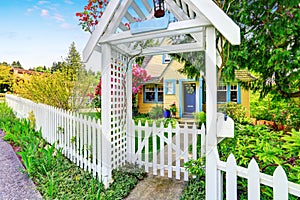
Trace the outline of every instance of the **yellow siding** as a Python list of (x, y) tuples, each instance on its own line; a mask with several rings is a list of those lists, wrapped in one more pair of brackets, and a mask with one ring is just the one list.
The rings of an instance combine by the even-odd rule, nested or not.
[(144, 103), (143, 98), (143, 93), (144, 92), (138, 94), (138, 112), (141, 113), (149, 113), (152, 107), (156, 106), (157, 105), (162, 105), (160, 106), (164, 105), (161, 103)]
[(241, 105), (242, 105), (246, 108), (247, 112), (247, 116), (250, 117), (250, 94), (249, 90), (244, 90), (246, 89), (241, 88)]

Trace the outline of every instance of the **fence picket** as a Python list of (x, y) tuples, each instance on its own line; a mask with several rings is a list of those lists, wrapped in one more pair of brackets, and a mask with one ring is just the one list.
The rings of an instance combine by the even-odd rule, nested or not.
[(192, 132), (192, 159), (195, 160), (197, 159), (197, 147), (198, 137), (198, 133), (197, 128), (195, 123), (193, 123)]
[(84, 158), (83, 163), (84, 161), (84, 170), (86, 171), (88, 169), (87, 165), (88, 161), (87, 163), (88, 157), (88, 152), (87, 154), (88, 149), (87, 134), (87, 126), (86, 122), (87, 118), (86, 116), (87, 115), (83, 116), (83, 127), (84, 125), (83, 130), (83, 152), (84, 152), (83, 154)]
[(92, 143), (91, 139), (92, 135), (92, 127), (88, 124), (92, 124), (90, 123), (92, 122), (90, 117), (91, 116), (87, 117), (87, 131), (88, 129), (87, 134), (87, 142), (88, 140), (87, 145), (87, 170), (90, 171), (91, 171), (92, 168), (91, 167), (92, 159), (91, 161), (92, 157)]
[(234, 154), (230, 154), (227, 160), (226, 169), (226, 199), (231, 200), (237, 200), (237, 172), (236, 174), (237, 168), (236, 161), (233, 155)]
[[(184, 162), (187, 162), (188, 160), (188, 128), (187, 123), (185, 123), (184, 128), (184, 149), (183, 154)], [(188, 179), (188, 172), (186, 171), (184, 171), (184, 180), (187, 181)]]
[(259, 172), (259, 168), (257, 163), (254, 158), (252, 158), (248, 167), (248, 172), (249, 176), (248, 181), (248, 199), (255, 200), (259, 200), (260, 198), (260, 186), (259, 179), (260, 177)]
[[(172, 143), (173, 145), (172, 140), (172, 126), (170, 122), (168, 125), (167, 131), (168, 133), (168, 177), (171, 178), (172, 178)], [(163, 153), (165, 152), (160, 152)]]
[(148, 172), (149, 172), (149, 140), (150, 130), (149, 126), (148, 121), (146, 121), (145, 128), (145, 135), (144, 139), (145, 143), (145, 171)]
[(176, 179), (179, 180), (180, 178), (180, 161), (181, 157), (180, 146), (180, 127), (178, 121), (176, 124), (176, 137), (175, 135), (176, 139), (175, 137), (176, 141), (176, 157), (175, 155), (176, 161)]
[(79, 151), (78, 149), (80, 156), (80, 166), (83, 170), (84, 166), (84, 155), (83, 157), (84, 149), (84, 140), (83, 142), (84, 134), (84, 127), (83, 118), (82, 114), (79, 114), (79, 120), (80, 122), (79, 131), (80, 129), (79, 134)]
[(159, 133), (160, 141), (160, 176), (164, 176), (164, 126), (163, 122), (161, 122), (160, 127)]
[(96, 125), (97, 127), (96, 121), (94, 118), (92, 121), (92, 163), (93, 175), (95, 178), (96, 174), (96, 166), (97, 150), (97, 145), (96, 130)]
[(281, 166), (278, 166), (274, 172), (273, 177), (273, 181), (274, 187), (273, 185), (274, 200), (288, 200), (288, 182), (287, 177), (285, 172)]
[(101, 174), (102, 167), (101, 169), (102, 161), (102, 134), (100, 122), (100, 119), (98, 119), (97, 124), (97, 135), (96, 133), (97, 137), (97, 167), (98, 179), (101, 180), (102, 180), (102, 172)]
[(153, 151), (152, 159), (153, 167), (153, 174), (156, 175), (157, 175), (157, 129), (155, 121), (152, 126), (152, 131), (153, 149), (152, 147)]

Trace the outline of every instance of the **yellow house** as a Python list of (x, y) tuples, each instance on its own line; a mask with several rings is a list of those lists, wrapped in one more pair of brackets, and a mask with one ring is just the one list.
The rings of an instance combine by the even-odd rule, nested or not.
[[(176, 105), (176, 117), (179, 118), (192, 117), (193, 112), (205, 111), (205, 95), (206, 91), (205, 87), (205, 78), (202, 77), (197, 80), (187, 78), (187, 76), (177, 71), (182, 68), (183, 68), (184, 64), (170, 58), (172, 57), (166, 55), (158, 55), (150, 57), (146, 57), (143, 63), (143, 66), (152, 77), (152, 80), (144, 84), (142, 91), (138, 96), (138, 109), (139, 113), (146, 113), (150, 112), (151, 108), (158, 105), (165, 109), (169, 109), (172, 103)], [(247, 110), (250, 116), (250, 94), (248, 90), (241, 88), (237, 81), (231, 83), (220, 83), (218, 87), (218, 91), (217, 95), (219, 104), (223, 104), (227, 102), (235, 102), (244, 106)], [(255, 78), (246, 70), (240, 70), (236, 72), (236, 79), (243, 81), (250, 81)]]

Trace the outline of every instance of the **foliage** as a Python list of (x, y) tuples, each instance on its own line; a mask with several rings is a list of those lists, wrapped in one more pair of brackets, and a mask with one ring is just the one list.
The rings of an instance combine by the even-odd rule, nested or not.
[(155, 119), (161, 118), (163, 115), (163, 107), (160, 105), (156, 105), (152, 107), (149, 113), (150, 118)]
[(258, 74), (258, 80), (244, 84), (255, 91), (260, 91), (261, 97), (271, 93), (279, 97), (287, 98), (300, 96), (299, 86), (300, 82), (299, 63), (300, 56), (299, 45), (299, 24), (300, 18), (299, 9), (299, 5), (297, 1), (275, 1), (277, 0), (263, 1), (258, 0), (250, 1), (243, 0), (232, 3), (228, 14), (237, 22), (241, 29), (241, 45), (233, 47), (231, 53), (231, 61), (233, 65), (238, 65), (239, 67), (246, 68)]
[(250, 122), (250, 120), (246, 115), (246, 111), (245, 107), (244, 107), (240, 104), (235, 103), (231, 102), (228, 103), (219, 107), (220, 112), (222, 112), (232, 118), (234, 122), (240, 123), (242, 124), (246, 124)]
[(11, 88), (13, 84), (14, 79), (13, 78), (13, 72), (11, 67), (3, 65), (0, 64), (0, 72), (1, 70), (0, 77), (0, 93), (8, 91), (11, 91)]
[(11, 65), (12, 67), (17, 68), (23, 69), (23, 68), (20, 62), (18, 61), (13, 61)]
[(113, 175), (114, 181), (109, 188), (105, 190), (103, 184), (93, 177), (92, 174), (79, 168), (77, 165), (71, 162), (63, 156), (61, 149), (56, 149), (55, 144), (51, 145), (41, 138), (41, 131), (36, 131), (32, 129), (30, 123), (26, 120), (20, 120), (16, 119), (11, 109), (8, 108), (5, 103), (0, 103), (0, 129), (6, 133), (4, 139), (6, 140), (16, 147), (19, 147), (17, 153), (21, 156), (23, 165), (24, 165), (29, 176), (33, 180), (44, 199), (121, 199), (127, 196), (132, 188), (136, 185), (138, 181), (143, 179), (146, 175), (145, 171), (133, 165), (129, 165), (113, 171)]
[(259, 96), (255, 93), (251, 95), (251, 100), (250, 105), (251, 117), (255, 118), (258, 120), (266, 120), (274, 122), (274, 128), (278, 128), (279, 125), (287, 126), (285, 127), (290, 130), (293, 128), (297, 130), (300, 128), (300, 105), (297, 104), (294, 99), (280, 99), (272, 98), (275, 96), (271, 95), (267, 95), (267, 96), (263, 98), (259, 98)]
[[(241, 125), (237, 124), (235, 127), (235, 136), (232, 140), (228, 138), (221, 142), (219, 146), (220, 160), (226, 160), (230, 153), (233, 153), (239, 166), (247, 167), (253, 157), (257, 162), (262, 173), (272, 175), (277, 166), (280, 165), (284, 168), (287, 174), (289, 181), (291, 181), (299, 184), (300, 163), (299, 150), (299, 145), (296, 143), (300, 133), (294, 130), (291, 133), (279, 131), (272, 131), (265, 126)], [(272, 198), (272, 191), (271, 191), (264, 188), (263, 198)], [(241, 194), (246, 191), (245, 184), (241, 182), (238, 182)]]
[(94, 89), (98, 82), (99, 78), (90, 71), (88, 71), (83, 67), (81, 67), (78, 72), (77, 78), (75, 82), (74, 81), (74, 86), (70, 99), (70, 104), (72, 111), (78, 112), (80, 109), (88, 107), (88, 105), (90, 102), (91, 97), (89, 95), (94, 92)]
[(132, 67), (132, 91), (133, 95), (136, 94), (142, 89), (143, 83), (148, 82), (146, 81), (151, 80), (151, 75), (148, 75), (146, 70), (142, 68), (137, 64), (134, 64)]
[(176, 102), (172, 103), (174, 104), (171, 104), (169, 109), (172, 114), (172, 115), (176, 116), (177, 109), (176, 106)]
[(206, 113), (203, 111), (199, 112), (194, 112), (193, 114), (196, 124), (197, 122), (198, 127), (201, 127), (201, 125), (206, 123)]
[(73, 90), (74, 86), (74, 82), (69, 82), (71, 81), (66, 80), (65, 74), (60, 72), (56, 72), (52, 74), (45, 73), (32, 75), (23, 74), (22, 79), (14, 84), (14, 91), (19, 95), (24, 98), (29, 99), (33, 101), (42, 103), (56, 107), (66, 109), (70, 109), (69, 100)]
[(68, 77), (69, 81), (74, 81), (78, 80), (78, 75), (80, 70), (82, 70), (83, 66), (79, 52), (76, 49), (75, 44), (76, 43), (72, 42), (69, 48), (69, 50), (67, 58), (64, 60), (66, 60), (65, 65), (64, 64), (62, 70), (66, 77), (67, 79)]
[(189, 179), (189, 180), (186, 186), (181, 195), (180, 200), (186, 200), (201, 199), (205, 200), (205, 172), (204, 167), (205, 165), (204, 158), (200, 158), (196, 160), (191, 160), (184, 164), (185, 167), (188, 172), (195, 177)]
[[(132, 100), (133, 110), (136, 110), (134, 106), (137, 106), (136, 102), (137, 98), (137, 93), (142, 89), (143, 83), (151, 79), (151, 76), (147, 74), (147, 71), (136, 64), (135, 63), (132, 67)], [(100, 114), (101, 110), (102, 86), (102, 80), (100, 77), (100, 79), (96, 87), (95, 86), (94, 94), (89, 94), (91, 101), (90, 101), (93, 108), (95, 108), (98, 113)]]
[(145, 171), (137, 166), (136, 166), (132, 164), (126, 164), (126, 165), (113, 171), (113, 176), (112, 176), (114, 181), (106, 191), (105, 190), (104, 198), (109, 200), (122, 199), (128, 195), (129, 193), (135, 186), (139, 181), (144, 179), (147, 175)]
[(84, 107), (87, 100), (86, 96), (93, 88), (96, 82), (96, 78), (91, 72), (87, 72), (83, 65), (82, 66), (80, 55), (77, 51), (75, 47), (75, 43), (73, 42), (70, 47), (68, 55), (65, 62), (64, 61), (59, 69), (51, 70), (54, 73), (41, 73), (35, 72), (31, 74), (23, 74), (18, 76), (17, 80), (14, 84), (14, 91), (22, 97), (29, 99), (33, 101), (42, 103), (56, 107), (68, 110), (78, 111), (78, 109)]
[(109, 0), (88, 0), (88, 2), (87, 6), (84, 7), (84, 11), (82, 12), (78, 12), (77, 11), (76, 16), (79, 17), (79, 23), (84, 31), (87, 31), (91, 33), (94, 31), (95, 27), (99, 22), (100, 18), (102, 17), (103, 13), (109, 2)]

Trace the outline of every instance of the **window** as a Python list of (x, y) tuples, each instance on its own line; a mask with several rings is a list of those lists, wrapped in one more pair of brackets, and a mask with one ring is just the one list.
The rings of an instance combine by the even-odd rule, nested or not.
[(230, 101), (233, 102), (238, 102), (238, 86), (236, 85), (231, 85), (230, 88)]
[(163, 58), (162, 62), (163, 64), (167, 64), (171, 62), (171, 56), (167, 54), (163, 54), (162, 60)]
[(219, 85), (217, 89), (217, 101), (218, 103), (222, 103), (227, 102), (227, 85)]
[(230, 102), (234, 102), (238, 103), (239, 96), (238, 95), (238, 85), (228, 85), (222, 84), (218, 86), (217, 97), (217, 102), (220, 103)]
[(164, 82), (165, 86), (165, 94), (175, 94), (175, 80), (173, 81), (166, 81)]
[(144, 102), (148, 103), (152, 103), (163, 102), (163, 87), (162, 85), (158, 85), (153, 84), (149, 85), (145, 85), (144, 88)]

